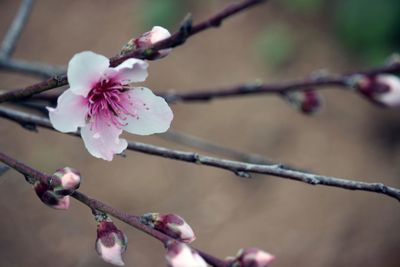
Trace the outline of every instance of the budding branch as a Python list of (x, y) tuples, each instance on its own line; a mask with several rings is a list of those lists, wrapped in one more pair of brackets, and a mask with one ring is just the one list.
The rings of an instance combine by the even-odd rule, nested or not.
[[(145, 224), (141, 223), (139, 216), (129, 214), (112, 207), (100, 201), (90, 197), (76, 190), (71, 196), (88, 207), (92, 210), (98, 210), (106, 213), (121, 221), (126, 223), (160, 241), (165, 245), (170, 241), (173, 241), (174, 239), (163, 233), (156, 230)], [(0, 161), (19, 172), (26, 177), (32, 178), (48, 184), (49, 179), (51, 176), (37, 170), (5, 154), (0, 151)], [(225, 267), (229, 264), (225, 261), (208, 254), (202, 251), (195, 249), (210, 265), (217, 267)]]

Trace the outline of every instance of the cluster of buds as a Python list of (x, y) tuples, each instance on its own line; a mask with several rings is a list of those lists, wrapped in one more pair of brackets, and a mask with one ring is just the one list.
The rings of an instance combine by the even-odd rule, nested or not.
[(265, 267), (269, 265), (275, 258), (276, 257), (272, 255), (257, 248), (249, 248), (245, 249), (241, 249), (238, 253), (236, 257), (232, 258), (228, 258), (229, 266), (234, 267)]
[(386, 107), (395, 107), (400, 106), (400, 79), (398, 76), (390, 74), (381, 74), (377, 75), (370, 76), (362, 75), (356, 75), (352, 76), (349, 80), (350, 85), (352, 86), (371, 101), (379, 105)]
[(166, 254), (166, 259), (169, 267), (207, 267), (207, 264), (201, 256), (187, 245), (183, 243), (175, 241), (170, 241), (166, 246), (167, 251)]
[(304, 114), (309, 115), (311, 115), (319, 111), (322, 106), (322, 100), (319, 94), (314, 90), (307, 90), (305, 91), (298, 91), (294, 92), (284, 93), (283, 96), (289, 103), (292, 107)]
[(196, 237), (192, 229), (188, 223), (184, 219), (177, 215), (173, 214), (148, 213), (141, 216), (141, 222), (169, 236), (175, 239), (185, 243), (190, 243), (194, 241)]
[(46, 183), (36, 180), (33, 185), (35, 192), (41, 201), (48, 206), (55, 209), (65, 210), (69, 209), (70, 199), (69, 195), (79, 188), (81, 179), (79, 171), (69, 167), (65, 167), (57, 170), (49, 179), (50, 180)]
[[(158, 26), (154, 26), (151, 31), (143, 33), (140, 37), (132, 39), (123, 47), (121, 51), (121, 55), (125, 55), (137, 49), (146, 49), (151, 48), (155, 44), (171, 36), (170, 32), (166, 29), (162, 27)], [(168, 49), (162, 49), (154, 53), (150, 59), (154, 60), (162, 58), (166, 56), (170, 53), (171, 49), (167, 48)]]
[(127, 237), (123, 232), (116, 227), (109, 216), (103, 213), (96, 215), (97, 227), (97, 237), (95, 247), (97, 254), (106, 262), (114, 265), (121, 266), (125, 265), (122, 259), (122, 254), (126, 251), (128, 242)]

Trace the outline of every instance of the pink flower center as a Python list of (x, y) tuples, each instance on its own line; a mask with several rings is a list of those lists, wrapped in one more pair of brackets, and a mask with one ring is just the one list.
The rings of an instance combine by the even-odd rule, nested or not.
[(87, 97), (89, 105), (88, 120), (94, 120), (95, 127), (99, 120), (105, 121), (109, 127), (112, 124), (118, 128), (121, 128), (127, 124), (120, 122), (127, 119), (128, 116), (136, 117), (137, 115), (132, 112), (130, 106), (133, 105), (130, 95), (125, 91), (130, 89), (129, 85), (124, 85), (112, 78), (104, 78), (92, 88)]

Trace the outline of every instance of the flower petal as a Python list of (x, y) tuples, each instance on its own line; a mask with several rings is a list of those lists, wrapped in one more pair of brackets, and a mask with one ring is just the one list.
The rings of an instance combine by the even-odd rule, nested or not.
[(134, 58), (129, 58), (114, 68), (112, 68), (118, 72), (118, 73), (116, 77), (120, 82), (124, 84), (128, 84), (134, 82), (140, 82), (145, 81), (148, 75), (147, 69), (148, 67), (148, 63), (142, 60)]
[(149, 88), (139, 87), (134, 89), (127, 91), (132, 105), (125, 105), (135, 116), (130, 116), (123, 122), (128, 124), (123, 129), (129, 132), (140, 135), (148, 135), (167, 131), (173, 118), (173, 114), (171, 109), (163, 98), (155, 95), (153, 93)]
[(57, 99), (57, 105), (56, 109), (48, 107), (49, 113), (49, 117), (52, 124), (55, 129), (61, 132), (72, 132), (76, 131), (78, 127), (81, 127), (85, 125), (85, 119), (88, 112), (88, 107), (87, 100), (83, 97), (72, 93), (71, 90), (67, 90)]
[(89, 152), (91, 154), (95, 157), (110, 161), (112, 160), (114, 154), (119, 154), (127, 148), (127, 141), (124, 139), (120, 139), (119, 136), (122, 132), (122, 129), (117, 128), (114, 124), (110, 123), (106, 120), (100, 118), (96, 118), (96, 120), (87, 125), (81, 129), (81, 135), (84, 142), (85, 146)]
[(86, 51), (75, 54), (69, 62), (68, 67), (67, 75), (68, 79), (72, 92), (79, 95), (86, 96), (94, 85), (97, 83), (103, 74), (109, 67), (109, 60), (107, 57), (95, 53), (90, 51)]

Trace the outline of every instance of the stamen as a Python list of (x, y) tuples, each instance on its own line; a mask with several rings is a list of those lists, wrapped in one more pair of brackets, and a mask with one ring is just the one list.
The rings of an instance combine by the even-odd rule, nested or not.
[(98, 126), (99, 120), (104, 120), (109, 128), (112, 124), (118, 128), (126, 126), (128, 122), (121, 122), (127, 120), (129, 116), (139, 119), (135, 111), (134, 113), (126, 107), (129, 106), (133, 106), (130, 95), (124, 91), (134, 88), (127, 84), (123, 84), (107, 77), (103, 77), (98, 84), (96, 84), (89, 93), (88, 99), (89, 105), (88, 120), (93, 120), (91, 124), (91, 130), (95, 130)]

